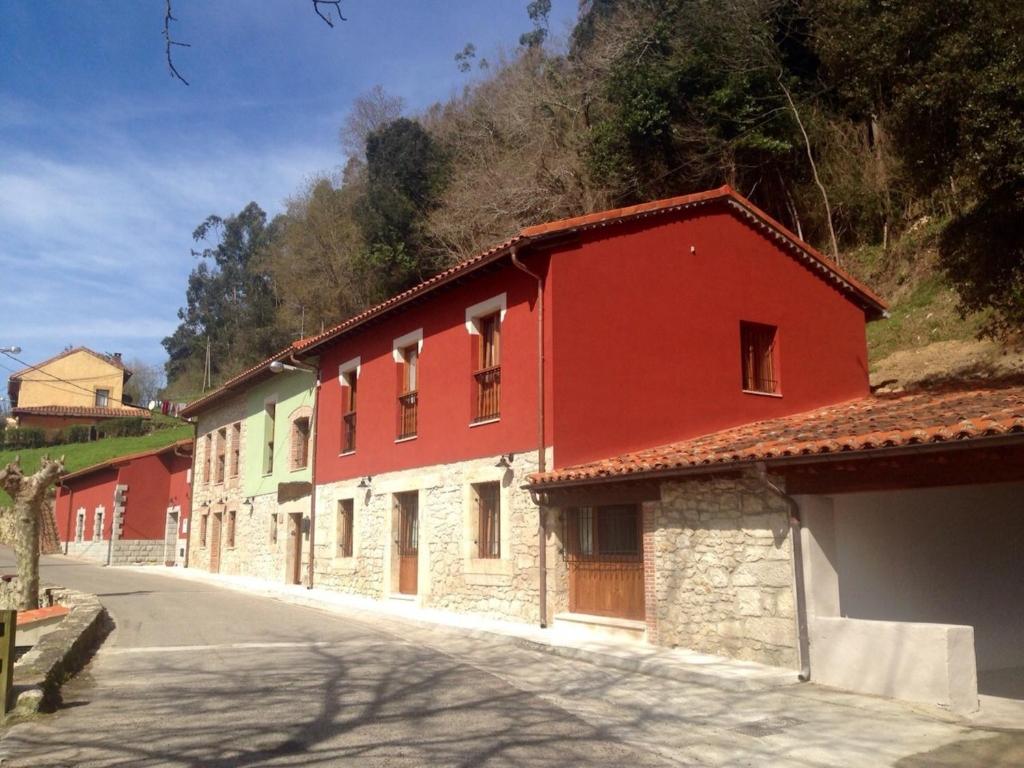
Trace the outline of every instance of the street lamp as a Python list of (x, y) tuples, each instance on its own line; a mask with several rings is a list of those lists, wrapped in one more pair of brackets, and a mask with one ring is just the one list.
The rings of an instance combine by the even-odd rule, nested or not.
[(20, 354), (22, 350), (19, 346), (8, 346), (6, 347), (0, 347), (0, 353), (14, 355)]
[(300, 371), (312, 373), (316, 372), (316, 368), (287, 364), (279, 360), (270, 362), (269, 369), (272, 373), (277, 374), (287, 371)]

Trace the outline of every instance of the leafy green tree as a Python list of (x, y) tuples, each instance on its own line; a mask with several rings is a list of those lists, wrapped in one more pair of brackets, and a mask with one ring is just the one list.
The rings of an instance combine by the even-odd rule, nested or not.
[(253, 201), (236, 215), (223, 218), (211, 214), (193, 233), (194, 242), (207, 245), (192, 254), (202, 260), (189, 276), (185, 307), (179, 309), (178, 315), (181, 322), (175, 332), (162, 342), (169, 356), (165, 371), (172, 387), (179, 378), (203, 370), (208, 343), (210, 351), (211, 371), (214, 379), (229, 374), (270, 354), (284, 344), (286, 337), (275, 325), (276, 303), (269, 276), (259, 268), (259, 256), (271, 241), (272, 233), (263, 210)]
[(400, 117), (368, 135), (366, 145), (366, 195), (360, 218), (367, 246), (362, 255), (361, 268), (374, 281), (378, 299), (399, 291), (423, 279), (438, 266), (428, 254), (423, 229), (425, 218), (436, 205), (447, 176), (447, 164), (443, 153), (420, 123)]
[(884, 116), (908, 180), (919, 195), (939, 196), (954, 216), (939, 245), (945, 270), (958, 288), (965, 312), (992, 306), (997, 311), (989, 330), (1002, 331), (1024, 324), (1024, 165), (1024, 19), (1024, 5), (996, 0), (907, 0), (897, 3), (874, 0), (816, 0), (811, 4), (819, 47), (831, 79), (851, 110)]

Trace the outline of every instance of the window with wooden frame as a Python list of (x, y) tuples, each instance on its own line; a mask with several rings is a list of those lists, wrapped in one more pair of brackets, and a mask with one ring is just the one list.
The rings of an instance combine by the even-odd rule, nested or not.
[(740, 327), (742, 366), (742, 390), (749, 392), (767, 394), (780, 394), (780, 388), (778, 373), (777, 344), (777, 327), (769, 325), (749, 322), (741, 322)]
[(341, 373), (343, 385), (342, 392), (342, 436), (341, 453), (350, 453), (356, 451), (356, 419), (357, 397), (357, 386), (358, 376), (357, 371), (355, 369)]
[(500, 312), (493, 313), (476, 319), (475, 323), (478, 329), (477, 342), (476, 369), (473, 374), (475, 389), (473, 423), (498, 419), (500, 415), (500, 383), (501, 377), (500, 354)]
[(293, 420), (292, 424), (291, 469), (296, 470), (307, 468), (309, 458), (310, 434), (310, 417), (301, 417)]
[(93, 541), (101, 541), (103, 537), (105, 511), (101, 506), (94, 511), (94, 520)]
[(353, 556), (354, 530), (354, 501), (350, 499), (343, 499), (338, 501), (337, 514), (337, 525), (336, 529), (337, 535), (337, 556), (346, 558)]
[(276, 403), (269, 402), (265, 404), (264, 423), (263, 468), (263, 475), (268, 475), (273, 473), (274, 461), (274, 445), (276, 422)]
[(226, 548), (235, 548), (236, 515), (236, 511), (232, 510), (228, 512), (226, 529)]
[(108, 407), (110, 403), (110, 389), (95, 389), (95, 407)]
[(201, 515), (200, 536), (200, 547), (206, 547), (207, 545), (208, 522), (209, 516), (208, 512)]
[(208, 485), (211, 480), (211, 470), (213, 463), (213, 434), (208, 432), (204, 439), (203, 475), (203, 483)]
[(215, 484), (222, 484), (225, 479), (227, 442), (227, 428), (220, 428), (217, 433), (216, 457), (215, 470)]
[(238, 477), (240, 466), (241, 428), (241, 422), (235, 422), (231, 428), (231, 434), (229, 476), (233, 479)]
[(500, 484), (496, 482), (474, 484), (478, 515), (477, 538), (477, 557), (483, 559), (495, 559), (501, 557), (500, 504)]
[(403, 439), (417, 436), (418, 406), (419, 363), (419, 348), (418, 343), (414, 343), (399, 350), (400, 361), (398, 365), (398, 377), (399, 385), (397, 439)]
[(270, 517), (270, 523), (269, 540), (271, 545), (276, 545), (278, 541), (278, 513), (272, 513)]
[(75, 542), (84, 542), (85, 526), (86, 512), (84, 508), (80, 508), (77, 512), (76, 519)]

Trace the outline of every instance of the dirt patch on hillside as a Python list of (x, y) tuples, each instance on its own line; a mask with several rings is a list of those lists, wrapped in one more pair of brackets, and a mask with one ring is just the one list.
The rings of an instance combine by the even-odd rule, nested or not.
[(955, 381), (974, 380), (999, 380), (1024, 374), (1024, 345), (1018, 340), (1008, 343), (985, 340), (972, 339), (942, 341), (915, 348), (898, 351), (877, 362), (871, 374), (871, 386), (879, 391), (895, 391), (903, 389), (933, 386)]

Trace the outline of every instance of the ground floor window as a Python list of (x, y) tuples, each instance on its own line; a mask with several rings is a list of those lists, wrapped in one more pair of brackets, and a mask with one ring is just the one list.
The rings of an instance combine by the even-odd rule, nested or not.
[(200, 539), (200, 547), (206, 547), (207, 543), (208, 522), (209, 514), (205, 513), (201, 516)]
[(85, 524), (86, 513), (84, 508), (77, 511), (75, 537), (75, 542), (84, 542)]
[(228, 512), (226, 539), (226, 546), (229, 548), (235, 548), (236, 516), (236, 512), (233, 510)]
[(354, 515), (354, 503), (352, 499), (343, 499), (338, 501), (337, 518), (337, 557), (352, 557), (353, 553)]
[(272, 513), (270, 517), (270, 525), (269, 540), (271, 545), (276, 545), (278, 541), (278, 528), (279, 522), (277, 513)]
[(477, 541), (477, 557), (485, 559), (501, 558), (500, 508), (500, 484), (495, 482), (477, 484), (473, 486), (477, 505), (478, 518)]

